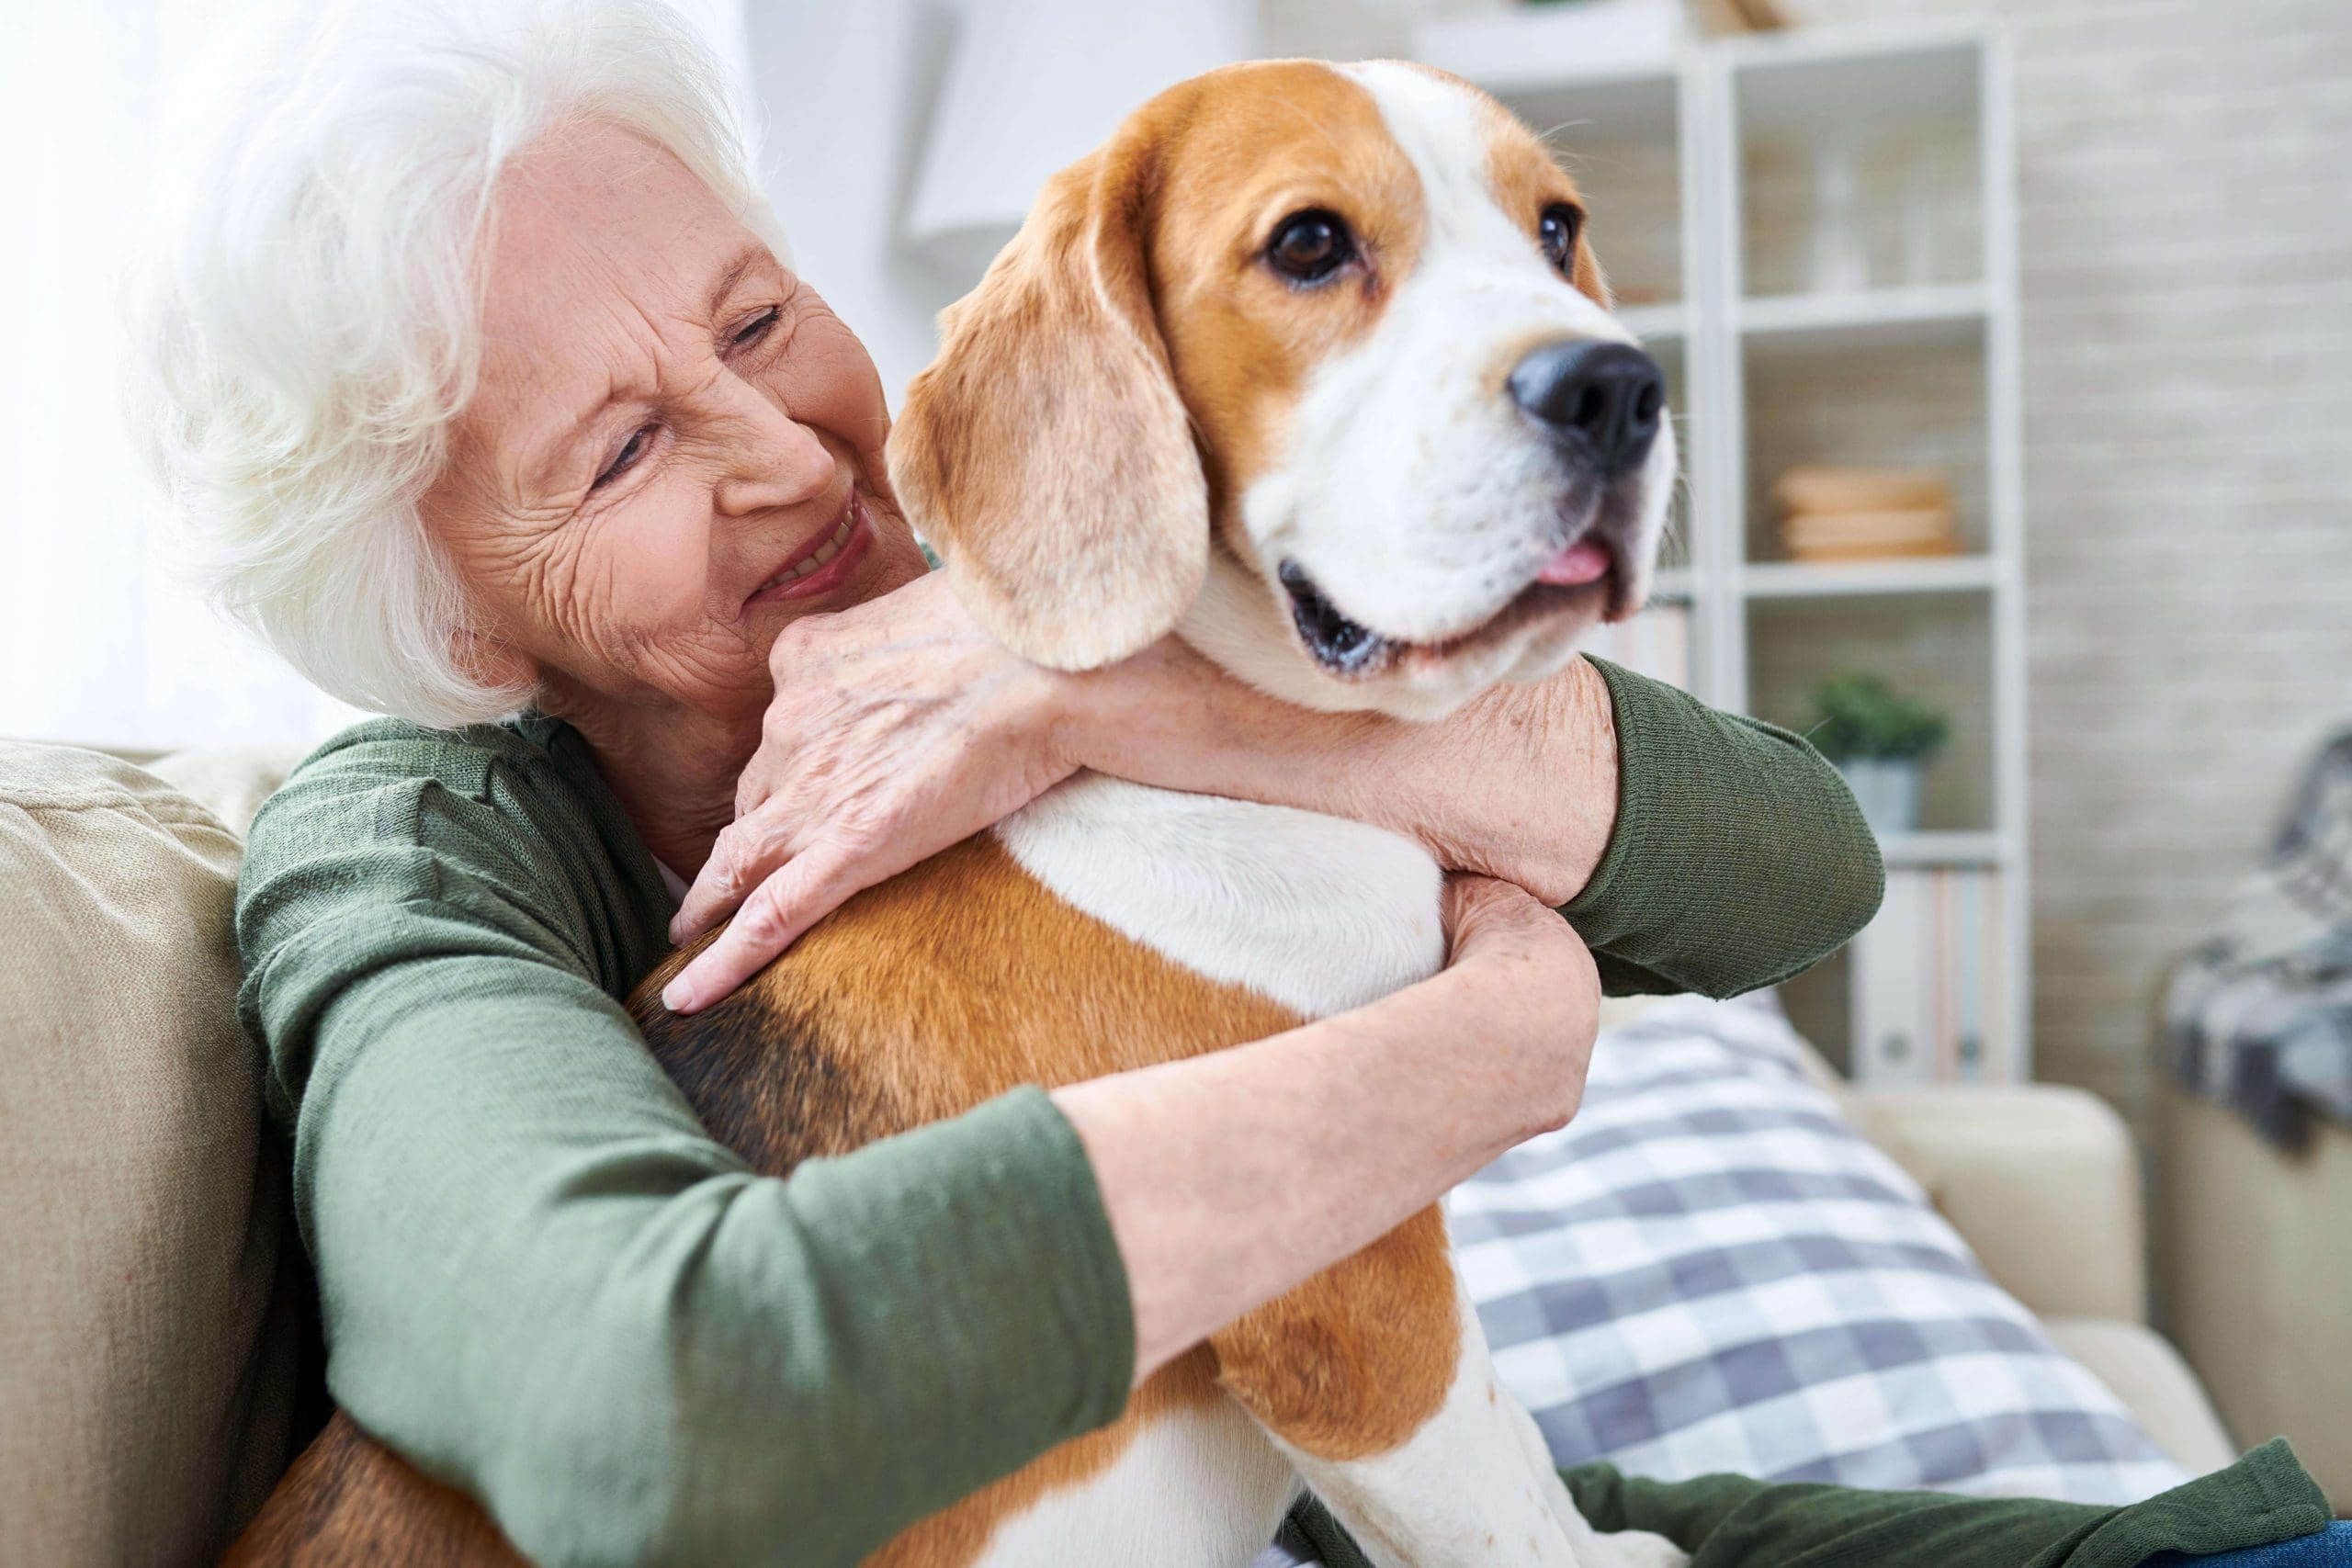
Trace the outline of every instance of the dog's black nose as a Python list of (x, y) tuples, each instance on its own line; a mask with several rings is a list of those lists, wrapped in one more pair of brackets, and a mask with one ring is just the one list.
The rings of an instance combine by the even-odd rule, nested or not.
[(1612, 476), (1639, 465), (1648, 453), (1657, 431), (1666, 399), (1665, 378), (1657, 364), (1640, 349), (1624, 344), (1569, 340), (1545, 344), (1532, 351), (1513, 368), (1507, 384), (1516, 404), (1562, 441), (1589, 452), (1602, 476)]

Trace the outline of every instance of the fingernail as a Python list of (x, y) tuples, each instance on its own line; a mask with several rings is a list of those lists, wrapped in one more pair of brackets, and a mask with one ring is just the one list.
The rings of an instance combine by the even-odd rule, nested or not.
[(661, 996), (664, 1006), (673, 1012), (686, 1011), (692, 1001), (692, 990), (684, 984), (683, 979), (673, 979), (664, 989)]

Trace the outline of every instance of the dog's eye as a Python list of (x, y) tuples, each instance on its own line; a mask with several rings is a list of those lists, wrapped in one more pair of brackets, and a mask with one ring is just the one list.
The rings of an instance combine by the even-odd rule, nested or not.
[(1564, 276), (1572, 273), (1575, 248), (1582, 222), (1582, 215), (1575, 207), (1556, 202), (1544, 210), (1539, 220), (1539, 239), (1545, 256)]
[(1270, 265), (1286, 277), (1301, 283), (1321, 282), (1355, 256), (1355, 245), (1343, 220), (1329, 210), (1308, 209), (1285, 218), (1276, 229), (1265, 253)]

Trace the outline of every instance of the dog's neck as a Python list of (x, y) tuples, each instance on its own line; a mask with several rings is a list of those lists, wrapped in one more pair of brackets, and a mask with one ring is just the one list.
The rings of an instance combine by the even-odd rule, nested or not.
[(1385, 829), (1297, 809), (1159, 790), (1083, 773), (999, 824), (997, 836), (1026, 870), (1066, 901), (1197, 974), (1252, 989), (1312, 1018), (1363, 1005), (1435, 973), (1443, 960), (1444, 938), (1440, 921), (1441, 870), (1419, 844)]

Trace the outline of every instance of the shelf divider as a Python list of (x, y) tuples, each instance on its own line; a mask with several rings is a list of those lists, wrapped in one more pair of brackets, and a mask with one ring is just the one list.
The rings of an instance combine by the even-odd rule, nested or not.
[(1988, 555), (1968, 555), (1905, 559), (1840, 562), (1770, 561), (1747, 563), (1739, 573), (1743, 591), (1749, 599), (1812, 598), (1867, 594), (1951, 593), (1989, 590), (1998, 580), (1998, 562)]

